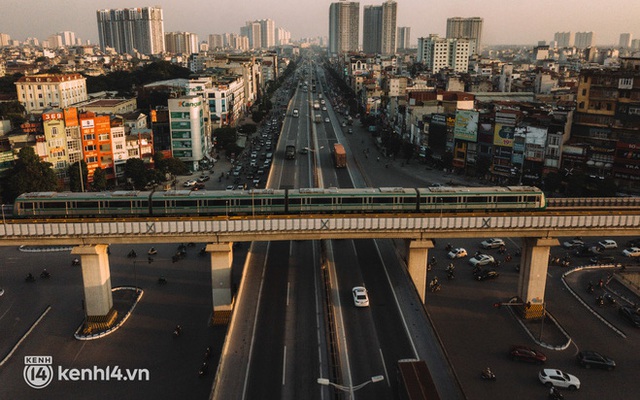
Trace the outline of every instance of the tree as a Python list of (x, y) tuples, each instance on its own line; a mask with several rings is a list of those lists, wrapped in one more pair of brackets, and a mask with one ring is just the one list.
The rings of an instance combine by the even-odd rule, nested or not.
[(58, 181), (50, 163), (42, 162), (32, 147), (25, 147), (20, 150), (14, 166), (8, 173), (3, 186), (3, 202), (13, 202), (21, 193), (32, 192), (55, 191), (59, 188)]
[(562, 185), (562, 177), (556, 172), (549, 172), (544, 178), (544, 188), (545, 192), (549, 193), (558, 192)]
[(187, 173), (189, 169), (183, 161), (174, 157), (166, 158), (166, 166), (167, 170), (166, 171), (173, 175), (182, 175)]
[(105, 171), (99, 167), (94, 170), (92, 188), (95, 191), (102, 191), (106, 190), (107, 186), (107, 180)]
[[(73, 164), (68, 167), (68, 171), (70, 190), (74, 192), (80, 192), (85, 190), (83, 190), (88, 180), (88, 170), (87, 165), (83, 159)], [(80, 170), (82, 170), (82, 180), (80, 174)], [(79, 165), (80, 162), (81, 168)]]
[(125, 176), (127, 180), (132, 183), (134, 189), (141, 190), (147, 185), (148, 181), (148, 176), (144, 162), (140, 159), (136, 158), (131, 158), (133, 159), (128, 159), (125, 165)]

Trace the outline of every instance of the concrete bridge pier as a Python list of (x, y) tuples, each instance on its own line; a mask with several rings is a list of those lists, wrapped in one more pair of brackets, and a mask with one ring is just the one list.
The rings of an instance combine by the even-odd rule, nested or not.
[(108, 245), (104, 244), (98, 244), (94, 245), (84, 245), (73, 247), (71, 255), (80, 255), (83, 280), (85, 303), (84, 301), (86, 318), (84, 329), (84, 333), (90, 333), (96, 329), (104, 330), (110, 328), (115, 322), (117, 315), (117, 311), (113, 308), (112, 287), (111, 288), (109, 261), (107, 251)]
[(425, 303), (427, 286), (427, 273), (428, 251), (435, 246), (434, 245), (432, 240), (412, 240), (409, 242), (408, 257), (408, 270), (414, 284), (423, 303)]
[(518, 288), (518, 295), (526, 305), (522, 307), (522, 314), (525, 319), (535, 319), (544, 317), (544, 299), (549, 261), (550, 247), (559, 245), (557, 238), (523, 238), (523, 243)]
[(212, 286), (213, 308), (213, 325), (219, 325), (227, 324), (230, 321), (233, 308), (233, 302), (231, 290), (231, 269), (233, 258), (232, 243), (216, 243), (207, 245), (206, 250), (211, 256), (211, 272)]

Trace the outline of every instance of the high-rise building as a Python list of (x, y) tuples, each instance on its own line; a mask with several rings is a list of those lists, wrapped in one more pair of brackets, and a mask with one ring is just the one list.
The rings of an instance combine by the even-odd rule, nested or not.
[(59, 32), (58, 34), (62, 39), (62, 45), (67, 47), (76, 46), (77, 44), (75, 33), (70, 31), (62, 31), (64, 32)]
[(431, 72), (436, 73), (443, 69), (447, 68), (457, 72), (467, 72), (471, 45), (469, 39), (461, 39), (441, 38), (436, 34), (432, 34), (425, 38), (418, 38), (418, 45), (417, 61), (423, 63)]
[(619, 47), (624, 48), (630, 48), (632, 39), (632, 34), (630, 33), (622, 33), (621, 35), (620, 33), (619, 43)]
[(277, 28), (276, 29), (276, 45), (285, 45), (290, 43), (291, 39), (291, 33), (283, 28), (279, 27)]
[(396, 30), (397, 26), (396, 22), (397, 18), (397, 2), (393, 0), (387, 0), (382, 5), (382, 13), (381, 36), (381, 53), (384, 55), (391, 55), (396, 53)]
[(571, 32), (556, 32), (554, 36), (554, 41), (557, 42), (557, 47), (560, 48), (566, 48), (573, 47), (574, 45), (574, 34)]
[(398, 27), (397, 30), (397, 48), (398, 50), (405, 49), (409, 49), (410, 47), (410, 27)]
[(161, 8), (157, 6), (131, 9), (105, 9), (97, 11), (97, 19), (100, 48), (104, 51), (107, 47), (114, 48), (116, 52), (134, 54), (136, 51), (143, 54), (158, 54), (164, 52), (165, 44), (163, 20), (163, 13)]
[(47, 45), (46, 47), (53, 49), (57, 49), (62, 47), (63, 45), (63, 39), (61, 35), (59, 34), (51, 34), (47, 39)]
[(10, 44), (11, 39), (9, 34), (1, 33), (0, 34), (0, 47), (9, 46)]
[(595, 46), (595, 36), (593, 32), (577, 32), (575, 35), (575, 47), (580, 49), (584, 49)]
[(275, 36), (275, 22), (270, 19), (264, 19), (258, 21), (260, 25), (261, 43), (261, 48), (269, 48), (274, 47), (276, 43)]
[(341, 1), (330, 4), (329, 27), (329, 53), (336, 53), (354, 51), (358, 51), (359, 35), (359, 10), (360, 6), (359, 2), (354, 2), (342, 0)]
[(632, 39), (631, 44), (631, 50), (635, 51), (640, 50), (640, 39)]
[(206, 142), (203, 99), (199, 96), (185, 96), (175, 99), (169, 99), (168, 103), (171, 131), (171, 149), (173, 157), (180, 159), (188, 165), (190, 170), (197, 170), (199, 161), (203, 159), (206, 151)]
[(381, 53), (382, 19), (382, 6), (367, 5), (363, 7), (363, 51), (368, 54), (376, 54)]
[(481, 48), (482, 40), (482, 31), (483, 19), (479, 17), (465, 18), (457, 17), (447, 18), (447, 27), (446, 38), (451, 39), (468, 39), (471, 45), (471, 54), (478, 54)]
[(240, 34), (248, 38), (249, 46), (252, 49), (257, 49), (262, 47), (262, 29), (261, 25), (259, 21), (247, 21), (245, 26), (241, 27)]
[(390, 0), (385, 2), (380, 6), (371, 6), (373, 5), (364, 6), (363, 17), (363, 52), (373, 54), (394, 54), (396, 49), (396, 24), (397, 2)]
[(211, 34), (210, 33), (208, 42), (210, 50), (222, 49), (226, 47), (223, 34)]
[(165, 48), (167, 52), (177, 54), (191, 54), (198, 53), (199, 49), (198, 42), (198, 37), (196, 34), (188, 32), (170, 32), (165, 34)]

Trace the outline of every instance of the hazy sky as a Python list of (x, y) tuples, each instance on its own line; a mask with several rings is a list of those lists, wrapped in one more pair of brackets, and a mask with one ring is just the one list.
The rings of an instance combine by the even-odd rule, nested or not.
[[(84, 41), (90, 39), (92, 43), (97, 43), (96, 10), (106, 8), (124, 8), (159, 5), (163, 8), (165, 32), (185, 31), (198, 33), (200, 40), (206, 40), (210, 33), (239, 33), (239, 29), (246, 21), (269, 18), (275, 21), (277, 27), (282, 27), (290, 31), (294, 38), (328, 35), (328, 9), (333, 0), (151, 0), (147, 2), (136, 0), (0, 0), (0, 33), (8, 33), (12, 39), (22, 40), (31, 36), (43, 40), (51, 34), (61, 31), (72, 31)], [(483, 44), (536, 44), (540, 40), (552, 41), (555, 31), (594, 31), (597, 45), (618, 44), (619, 33), (632, 33), (634, 38), (640, 38), (640, 0), (532, 0), (398, 0), (397, 26), (411, 26), (411, 40), (414, 46), (418, 38), (435, 32), (444, 37), (447, 17), (480, 17), (484, 19)], [(361, 25), (363, 5), (382, 4), (382, 0), (364, 0), (360, 3)]]

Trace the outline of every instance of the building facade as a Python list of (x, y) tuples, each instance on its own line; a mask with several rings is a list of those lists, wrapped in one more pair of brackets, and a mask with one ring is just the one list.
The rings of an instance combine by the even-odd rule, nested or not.
[(179, 159), (186, 163), (190, 170), (198, 170), (199, 162), (204, 159), (206, 150), (206, 143), (203, 99), (199, 96), (184, 96), (182, 97), (168, 100), (171, 138), (171, 150), (174, 157)]
[(377, 54), (381, 53), (382, 21), (382, 15), (383, 11), (381, 6), (367, 5), (363, 7), (363, 52), (367, 54)]
[(198, 37), (195, 33), (185, 32), (170, 32), (165, 34), (165, 48), (167, 52), (175, 54), (191, 54), (198, 53)]
[(433, 73), (437, 73), (446, 68), (456, 72), (467, 72), (469, 63), (470, 45), (469, 40), (465, 39), (453, 39), (441, 38), (436, 34), (432, 34), (425, 38), (418, 38), (418, 48), (417, 61), (423, 63)]
[(17, 91), (18, 101), (24, 106), (27, 113), (40, 112), (47, 108), (66, 108), (73, 104), (87, 100), (86, 78), (79, 74), (40, 74), (38, 75), (31, 75), (22, 77), (15, 83)]
[(397, 30), (397, 48), (398, 50), (402, 50), (409, 49), (410, 47), (410, 27), (398, 27)]
[(113, 48), (119, 53), (135, 54), (136, 50), (138, 53), (150, 55), (163, 53), (165, 49), (163, 14), (161, 7), (145, 7), (141, 8), (107, 9), (97, 10), (97, 19), (99, 42), (100, 46), (103, 51), (108, 47)]

